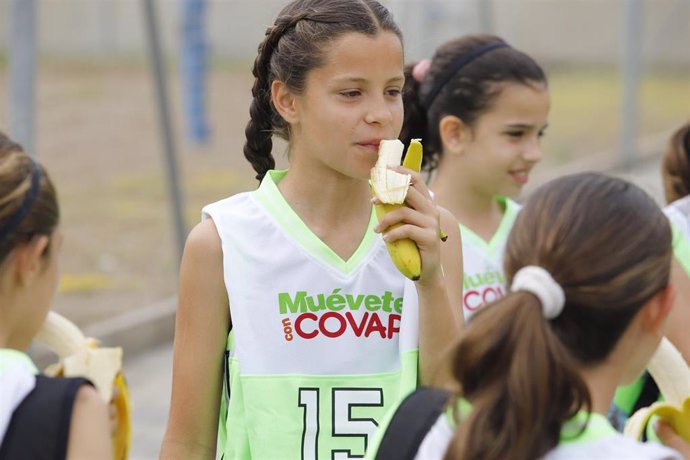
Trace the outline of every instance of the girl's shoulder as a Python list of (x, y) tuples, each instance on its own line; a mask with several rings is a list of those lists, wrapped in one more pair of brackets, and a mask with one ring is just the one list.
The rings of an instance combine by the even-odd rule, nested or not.
[(653, 442), (643, 443), (617, 433), (592, 442), (579, 442), (561, 444), (546, 455), (543, 460), (579, 460), (585, 458), (595, 460), (627, 459), (632, 460), (679, 460), (683, 458), (677, 451)]

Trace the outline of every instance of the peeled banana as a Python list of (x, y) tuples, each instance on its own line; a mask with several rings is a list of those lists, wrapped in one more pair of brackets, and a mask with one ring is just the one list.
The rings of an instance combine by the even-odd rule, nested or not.
[(66, 377), (79, 376), (87, 378), (92, 382), (103, 400), (114, 405), (117, 417), (117, 430), (112, 434), (113, 448), (113, 459), (118, 460), (127, 459), (131, 442), (130, 402), (128, 390), (122, 371), (122, 347), (100, 347), (95, 339), (85, 337), (76, 325), (62, 316), (50, 311), (35, 339), (52, 349), (58, 356), (59, 362), (48, 367), (43, 373), (56, 377)]
[[(404, 146), (400, 140), (382, 140), (379, 147), (379, 158), (375, 166), (371, 171), (371, 179), (372, 191), (382, 203), (375, 204), (375, 210), (379, 220), (388, 213), (404, 206), (404, 202), (410, 183), (411, 176), (388, 169), (389, 165), (400, 165)], [(418, 280), (421, 275), (421, 255), (415, 242), (410, 239), (402, 239), (386, 244), (387, 248), (393, 262), (403, 275), (414, 281)], [(416, 171), (421, 170), (422, 148), (421, 143), (415, 139), (411, 143), (408, 149), (403, 166)], [(396, 224), (389, 229), (396, 228), (402, 224)]]
[(634, 413), (626, 423), (624, 430), (625, 435), (640, 440), (651, 417), (656, 416), (669, 423), (679, 435), (683, 437), (686, 441), (690, 441), (690, 369), (681, 354), (669, 340), (664, 337), (648, 365), (647, 369), (657, 384), (666, 402), (656, 402), (647, 408), (643, 408)]

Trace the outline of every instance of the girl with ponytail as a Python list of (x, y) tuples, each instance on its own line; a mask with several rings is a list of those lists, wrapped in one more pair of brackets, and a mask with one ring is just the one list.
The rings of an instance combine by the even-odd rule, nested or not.
[[(639, 188), (623, 180), (592, 173), (561, 177), (541, 187), (531, 196), (519, 214), (506, 245), (505, 266), (511, 293), (480, 310), (462, 333), (451, 358), (457, 389), (449, 400), (449, 409), (434, 421), (411, 456), (405, 458), (458, 460), (600, 459), (681, 459), (679, 452), (656, 444), (643, 444), (617, 433), (605, 417), (617, 385), (631, 382), (641, 373), (666, 331), (668, 317), (674, 298), (674, 287), (669, 283), (672, 252), (670, 225), (653, 200)], [(664, 425), (658, 432), (664, 441), (688, 454), (690, 446)], [(382, 440), (378, 458), (387, 458), (382, 450), (395, 424), (395, 415)]]
[(439, 47), (431, 60), (423, 60), (406, 68), (406, 81), (404, 93), (405, 117), (400, 139), (406, 143), (415, 138), (422, 138), (425, 147), (424, 167), (432, 177), (431, 185), (436, 203), (450, 211), (459, 221), (462, 235), (464, 279), (463, 313), (466, 321), (485, 304), (504, 295), (507, 287), (501, 259), (505, 242), (520, 206), (514, 200), (528, 180), (531, 169), (542, 157), (540, 140), (547, 126), (550, 102), (546, 76), (540, 66), (528, 55), (512, 47), (499, 37), (490, 35), (469, 35), (447, 42)]
[[(402, 125), (403, 50), (400, 32), (388, 11), (376, 0), (296, 0), (284, 7), (258, 47), (244, 153), (260, 182), (258, 189), (205, 206), (201, 221), (189, 235), (181, 265), (179, 301), (176, 323), (171, 410), (161, 456), (165, 458), (212, 458), (218, 449), (224, 460), (294, 458), (308, 459), (353, 458), (363, 456), (384, 413), (419, 381), (429, 384), (441, 376), (440, 357), (456, 337), (460, 318), (452, 305), (459, 305), (462, 273), (460, 233), (451, 214), (436, 207), (421, 176), (414, 172), (406, 206), (376, 222), (368, 180), (382, 139), (397, 139)], [(413, 284), (394, 267), (384, 243), (410, 237), (418, 246), (422, 259), (422, 277)], [(272, 136), (287, 139), (290, 168), (286, 171), (274, 171)], [(441, 255), (438, 228), (454, 227)]]

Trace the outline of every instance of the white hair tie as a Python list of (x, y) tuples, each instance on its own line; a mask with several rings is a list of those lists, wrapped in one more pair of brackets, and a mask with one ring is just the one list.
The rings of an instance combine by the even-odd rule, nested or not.
[(553, 319), (559, 316), (563, 309), (565, 302), (565, 295), (563, 289), (553, 278), (548, 271), (538, 266), (531, 265), (519, 269), (512, 279), (511, 292), (524, 291), (532, 293), (538, 298), (542, 306), (542, 311), (545, 318), (549, 319)]

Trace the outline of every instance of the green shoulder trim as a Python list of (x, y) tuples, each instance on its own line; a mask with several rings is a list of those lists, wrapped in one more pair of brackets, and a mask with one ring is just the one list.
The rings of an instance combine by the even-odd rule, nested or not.
[(4, 348), (0, 348), (0, 373), (4, 372), (10, 366), (20, 363), (29, 368), (30, 371), (34, 374), (39, 374), (38, 370), (29, 356), (25, 353), (14, 349)]
[(504, 213), (500, 223), (491, 239), (488, 243), (468, 227), (459, 222), (462, 238), (472, 242), (470, 244), (483, 248), (487, 253), (492, 254), (501, 248), (503, 243), (507, 240), (510, 231), (517, 217), (520, 207), (515, 201), (503, 196), (497, 196), (496, 201), (502, 206)]
[(580, 411), (575, 417), (565, 423), (561, 431), (560, 442), (562, 444), (592, 442), (598, 441), (603, 438), (617, 433), (604, 416), (597, 413), (588, 413)]
[(640, 397), (644, 384), (645, 378), (644, 375), (628, 385), (617, 387), (614, 397), (614, 404), (628, 416), (632, 415), (632, 411)]
[(313, 233), (288, 204), (278, 189), (277, 184), (287, 174), (288, 170), (270, 170), (262, 181), (258, 190), (254, 192), (257, 199), (261, 204), (279, 223), (284, 230), (308, 252), (317, 259), (324, 263), (337, 269), (346, 275), (350, 275), (359, 264), (365, 258), (378, 236), (373, 230), (377, 222), (373, 206), (371, 212), (368, 228), (355, 253), (346, 262)]
[[(587, 413), (580, 410), (576, 416), (565, 423), (561, 431), (560, 443), (589, 442), (593, 442), (603, 438), (617, 433), (604, 416), (596, 413)], [(464, 399), (459, 399), (458, 409), (461, 420), (467, 419), (472, 409), (471, 404)], [(455, 427), (456, 423), (453, 414), (453, 409), (448, 409), (445, 414), (451, 426)]]

